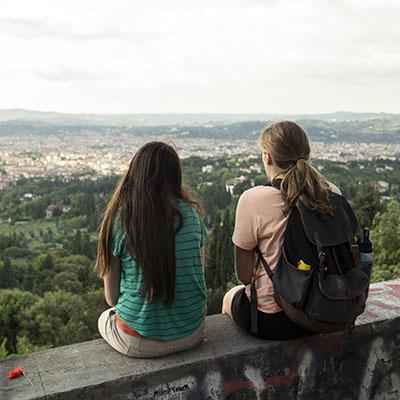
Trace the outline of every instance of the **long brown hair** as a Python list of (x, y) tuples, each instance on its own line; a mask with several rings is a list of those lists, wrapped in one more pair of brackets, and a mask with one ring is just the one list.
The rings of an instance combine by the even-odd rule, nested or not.
[(289, 121), (281, 121), (272, 124), (265, 129), (260, 138), (260, 143), (264, 150), (269, 153), (272, 159), (279, 168), (283, 170), (284, 176), (281, 183), (281, 189), (286, 206), (285, 214), (287, 213), (295, 206), (296, 202), (299, 198), (305, 204), (303, 205), (321, 215), (334, 215), (334, 209), (329, 200), (330, 189), (326, 179), (309, 163), (310, 151), (310, 147), (308, 138), (305, 132), (300, 126), (293, 122)]
[[(149, 142), (140, 148), (131, 160), (129, 167), (118, 183), (105, 211), (100, 228), (97, 258), (95, 269), (100, 277), (104, 277), (109, 270), (112, 251), (112, 240), (114, 221), (119, 211), (118, 223), (121, 231), (125, 232), (127, 249), (143, 271), (142, 293), (148, 301), (162, 301), (167, 305), (171, 305), (174, 299), (175, 279), (175, 235), (182, 225), (183, 219), (177, 205), (177, 199), (181, 199), (199, 209), (198, 203), (192, 200), (182, 185), (182, 177), (180, 160), (175, 150), (170, 145), (160, 142)], [(179, 225), (174, 229), (174, 219), (176, 215), (179, 220)]]

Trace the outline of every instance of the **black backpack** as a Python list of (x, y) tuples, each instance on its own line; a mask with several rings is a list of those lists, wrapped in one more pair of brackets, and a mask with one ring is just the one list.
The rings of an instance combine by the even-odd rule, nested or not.
[[(276, 302), (293, 322), (305, 328), (318, 332), (332, 332), (353, 328), (356, 317), (364, 311), (370, 280), (370, 267), (361, 264), (360, 252), (355, 240), (357, 229), (357, 221), (353, 211), (344, 197), (335, 193), (330, 193), (330, 200), (335, 209), (334, 217), (322, 217), (306, 208), (299, 199), (295, 208), (291, 211), (284, 236), (282, 251), (274, 272), (272, 272), (258, 247), (255, 249), (258, 256), (257, 267), (261, 262), (273, 283)], [(257, 308), (255, 287), (253, 281), (251, 293), (252, 332), (257, 333)]]

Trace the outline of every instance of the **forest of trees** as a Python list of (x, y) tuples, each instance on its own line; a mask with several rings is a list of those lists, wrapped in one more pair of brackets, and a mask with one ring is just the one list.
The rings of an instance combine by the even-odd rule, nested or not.
[[(97, 318), (106, 307), (103, 294), (102, 282), (93, 271), (97, 247), (97, 229), (103, 211), (119, 177), (103, 177), (96, 180), (81, 180), (77, 177), (67, 182), (59, 178), (55, 178), (21, 180), (15, 185), (0, 193), (0, 358), (92, 339), (97, 337)], [(233, 194), (226, 189), (225, 182), (240, 174), (239, 169), (254, 163), (254, 159), (240, 158), (207, 160), (195, 157), (183, 160), (184, 179), (193, 196), (202, 202), (206, 216), (205, 220), (209, 235), (206, 246), (206, 278), (208, 290), (208, 314), (220, 313), (222, 297), (226, 290), (238, 283), (234, 271), (233, 248), (231, 240), (234, 227), (236, 203), (239, 195), (250, 185), (265, 184), (265, 176), (254, 171), (247, 174), (246, 179), (236, 185)], [(385, 172), (385, 180), (389, 182), (391, 191), (378, 192), (371, 178), (376, 175), (377, 164), (372, 161), (362, 170), (356, 166), (345, 168), (339, 163), (323, 162), (324, 174), (331, 180), (338, 183), (352, 204), (362, 227), (370, 227), (372, 239), (374, 243), (375, 263), (372, 276), (374, 281), (400, 278), (400, 207), (398, 189), (400, 178), (394, 171), (390, 174)], [(202, 166), (213, 164), (213, 173), (202, 174)], [(54, 206), (51, 215), (46, 215), (50, 205)]]

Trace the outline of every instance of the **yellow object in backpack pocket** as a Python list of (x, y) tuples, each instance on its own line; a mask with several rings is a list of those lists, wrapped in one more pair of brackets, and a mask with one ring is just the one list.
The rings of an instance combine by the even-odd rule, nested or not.
[(298, 269), (305, 271), (309, 271), (311, 268), (311, 266), (303, 261), (304, 260), (300, 260), (298, 263)]

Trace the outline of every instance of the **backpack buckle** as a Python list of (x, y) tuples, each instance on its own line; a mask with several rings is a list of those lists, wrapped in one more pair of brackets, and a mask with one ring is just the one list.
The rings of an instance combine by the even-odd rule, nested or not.
[(326, 254), (325, 253), (321, 251), (318, 255), (319, 259), (319, 265), (322, 269), (326, 270), (325, 265), (326, 258)]

